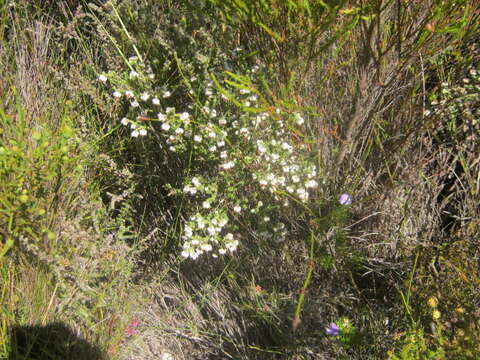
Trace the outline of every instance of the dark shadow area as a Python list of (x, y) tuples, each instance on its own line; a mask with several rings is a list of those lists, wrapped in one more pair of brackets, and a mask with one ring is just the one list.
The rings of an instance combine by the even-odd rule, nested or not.
[(59, 322), (55, 322), (44, 326), (16, 326), (11, 329), (11, 351), (8, 359), (11, 360), (75, 360), (102, 360), (107, 358), (99, 348), (78, 337), (69, 327), (64, 324)]

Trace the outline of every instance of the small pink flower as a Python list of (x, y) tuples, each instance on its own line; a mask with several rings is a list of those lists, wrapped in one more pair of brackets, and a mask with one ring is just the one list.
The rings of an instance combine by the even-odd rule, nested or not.
[(139, 326), (140, 324), (141, 323), (137, 320), (132, 321), (129, 325), (129, 327), (131, 327), (135, 328)]
[(126, 329), (126, 333), (128, 337), (135, 335), (137, 332), (134, 328), (130, 328), (130, 327)]
[(126, 333), (128, 337), (135, 335), (137, 332), (136, 328), (140, 325), (140, 321), (136, 320), (134, 320), (130, 322), (126, 330)]

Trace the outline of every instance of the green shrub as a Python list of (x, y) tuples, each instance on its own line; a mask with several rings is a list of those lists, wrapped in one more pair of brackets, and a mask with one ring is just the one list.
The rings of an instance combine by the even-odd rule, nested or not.
[(2, 230), (1, 237), (3, 245), (12, 240), (16, 242), (14, 251), (21, 249), (27, 252), (31, 250), (53, 255), (60, 249), (54, 231), (56, 215), (59, 211), (59, 206), (68, 206), (74, 194), (70, 194), (65, 190), (76, 185), (80, 180), (83, 170), (80, 159), (79, 148), (79, 140), (76, 136), (68, 112), (62, 116), (62, 121), (53, 128), (46, 122), (38, 121), (34, 128), (30, 128), (24, 110), (19, 106), (16, 113), (9, 116), (0, 109), (0, 115), (2, 123), (2, 139), (0, 145), (0, 174), (2, 211), (0, 215), (0, 222)]

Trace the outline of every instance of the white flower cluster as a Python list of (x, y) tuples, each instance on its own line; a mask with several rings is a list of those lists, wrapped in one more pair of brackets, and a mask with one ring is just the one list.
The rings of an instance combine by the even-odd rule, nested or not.
[[(306, 160), (304, 154), (298, 154), (299, 146), (293, 146), (288, 141), (288, 135), (285, 124), (281, 120), (276, 122), (277, 128), (268, 127), (263, 129), (263, 139), (257, 139), (254, 144), (256, 155), (253, 164), (255, 170), (252, 176), (262, 188), (268, 189), (271, 193), (286, 192), (292, 196), (296, 197), (303, 202), (308, 202), (310, 195), (309, 191), (318, 187), (316, 165), (311, 162)], [(255, 120), (254, 124), (259, 125), (268, 118), (268, 114), (260, 114)], [(297, 113), (295, 119), (302, 118)], [(284, 139), (282, 142), (276, 139)], [(283, 204), (288, 205), (288, 201)]]
[(148, 121), (155, 120), (146, 115), (154, 109), (161, 110), (161, 103), (160, 99), (167, 99), (172, 95), (171, 91), (165, 88), (158, 89), (154, 91), (143, 91), (138, 89), (151, 89), (155, 75), (150, 65), (146, 64), (136, 56), (128, 58), (130, 68), (136, 70), (130, 70), (128, 74), (128, 81), (114, 74), (101, 74), (98, 79), (101, 82), (106, 83), (109, 79), (116, 89), (111, 95), (118, 100), (124, 99), (130, 105), (129, 116), (121, 119), (120, 123), (125, 126), (130, 126), (132, 137), (144, 136), (148, 134), (147, 127)]
[[(181, 255), (186, 258), (190, 258), (195, 259), (199, 256), (205, 253), (211, 253), (211, 257), (215, 257), (236, 251), (239, 245), (238, 239), (235, 239), (233, 234), (227, 231), (229, 222), (229, 218), (225, 210), (218, 207), (212, 208), (217, 198), (218, 188), (217, 184), (198, 176), (191, 178), (191, 181), (184, 186), (183, 192), (191, 196), (196, 196), (201, 202), (203, 210), (209, 210), (207, 214), (203, 215), (198, 212), (190, 218), (184, 228), (182, 238), (184, 242)], [(233, 212), (237, 214), (241, 213), (242, 209), (240, 205), (237, 204), (233, 206)]]
[[(193, 67), (185, 68), (185, 88), (155, 88), (153, 84), (155, 77), (150, 67), (137, 58), (129, 58), (130, 70), (123, 75), (123, 83), (113, 76), (100, 75), (99, 80), (104, 83), (110, 80), (115, 90), (112, 94), (114, 99), (126, 101), (129, 105), (128, 114), (120, 121), (122, 125), (130, 127), (132, 137), (144, 136), (156, 128), (167, 145), (168, 151), (180, 153), (194, 149), (196, 162), (205, 161), (204, 165), (199, 166), (202, 172), (184, 184), (183, 193), (191, 198), (187, 210), (186, 220), (182, 233), (183, 244), (181, 254), (185, 258), (195, 259), (208, 252), (213, 257), (236, 251), (240, 241), (232, 234), (238, 225), (253, 214), (260, 218), (259, 225), (270, 230), (269, 234), (279, 240), (284, 240), (288, 232), (284, 223), (270, 221), (275, 215), (261, 205), (259, 199), (271, 199), (288, 207), (288, 198), (295, 198), (307, 204), (314, 189), (318, 187), (316, 165), (307, 158), (308, 148), (300, 146), (295, 138), (306, 122), (300, 113), (288, 113), (280, 109), (273, 111), (261, 108), (263, 100), (253, 84), (261, 67), (257, 65), (248, 71), (249, 77), (237, 77), (243, 82), (232, 88), (231, 92), (218, 91), (215, 85)], [(189, 93), (191, 101), (175, 102), (175, 106), (184, 108), (178, 111), (172, 106), (171, 95), (183, 93)], [(252, 182), (248, 175), (253, 177), (255, 188), (262, 194), (249, 196)], [(243, 198), (239, 201), (239, 194), (248, 194)], [(242, 49), (235, 49), (234, 54), (240, 53)], [(228, 83), (220, 81), (221, 87)], [(279, 208), (274, 204), (270, 208)]]
[(233, 252), (237, 249), (239, 242), (231, 232), (225, 232), (228, 222), (228, 218), (222, 210), (215, 210), (206, 215), (201, 215), (199, 212), (192, 216), (184, 227), (182, 238), (184, 242), (182, 249), (181, 256), (194, 259), (205, 253), (210, 253), (214, 257), (218, 257), (218, 255), (223, 255), (228, 252)]

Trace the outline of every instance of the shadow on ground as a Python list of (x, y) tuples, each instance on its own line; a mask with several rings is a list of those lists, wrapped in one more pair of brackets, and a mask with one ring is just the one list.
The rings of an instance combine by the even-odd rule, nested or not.
[(59, 322), (55, 322), (44, 326), (16, 326), (11, 329), (11, 351), (8, 360), (67, 360), (102, 360), (106, 359), (105, 355), (101, 352), (99, 348), (78, 337), (69, 327), (64, 324)]

